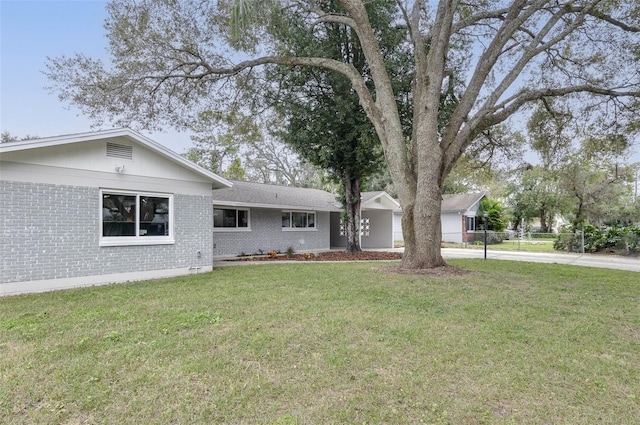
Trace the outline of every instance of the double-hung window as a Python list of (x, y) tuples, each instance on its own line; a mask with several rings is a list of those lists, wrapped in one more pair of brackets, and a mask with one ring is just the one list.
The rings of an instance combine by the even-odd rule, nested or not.
[(466, 216), (466, 222), (465, 220), (466, 226), (465, 224), (466, 229), (465, 230), (469, 232), (477, 230), (476, 229), (476, 217), (474, 216)]
[(304, 229), (311, 229), (315, 230), (316, 226), (316, 212), (292, 211), (282, 211), (282, 226), (283, 230), (288, 230), (295, 229), (299, 230)]
[(100, 208), (101, 212), (100, 221), (101, 228), (100, 245), (105, 246), (163, 244), (169, 244), (174, 243), (173, 221), (173, 195), (167, 194), (127, 192), (123, 191), (100, 190)]
[(214, 208), (214, 229), (219, 230), (224, 229), (229, 230), (234, 229), (249, 230), (249, 210), (247, 209)]

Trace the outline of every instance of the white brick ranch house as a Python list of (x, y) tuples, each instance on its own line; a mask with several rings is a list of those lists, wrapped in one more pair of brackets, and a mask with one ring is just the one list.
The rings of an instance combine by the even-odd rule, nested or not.
[(153, 141), (127, 129), (104, 131), (38, 139), (0, 144), (0, 253), (3, 261), (0, 276), (0, 295), (39, 291), (178, 275), (197, 271), (211, 270), (213, 261), (212, 189), (231, 187), (230, 182), (197, 166)]
[[(126, 128), (0, 144), (0, 252), (3, 266), (0, 275), (0, 296), (5, 295), (172, 276), (211, 270), (214, 258), (264, 252), (271, 250), (320, 251), (344, 245), (344, 237), (340, 236), (340, 206), (332, 194), (319, 190), (229, 181), (197, 166), (146, 137)], [(384, 193), (371, 193), (363, 195), (363, 247), (389, 248), (393, 246), (392, 215), (398, 204)]]
[[(0, 275), (0, 296), (14, 294), (181, 275), (212, 270), (214, 258), (292, 249), (297, 252), (320, 251), (347, 246), (340, 219), (342, 210), (334, 195), (325, 191), (227, 180), (196, 165), (152, 140), (128, 129), (101, 131), (0, 144), (0, 254), (3, 260)], [(367, 192), (362, 194), (361, 215), (361, 247), (383, 249), (392, 248), (399, 231), (399, 204), (385, 192)], [(443, 202), (443, 237), (450, 234), (444, 228), (450, 225), (462, 239), (471, 231), (480, 197), (471, 195), (459, 202)]]

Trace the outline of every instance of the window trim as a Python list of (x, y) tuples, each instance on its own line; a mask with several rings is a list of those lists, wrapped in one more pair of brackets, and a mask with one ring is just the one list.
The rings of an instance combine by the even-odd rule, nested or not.
[[(318, 219), (317, 221), (318, 216), (317, 211), (303, 210), (282, 210), (282, 214), (287, 212), (289, 215), (289, 228), (281, 225), (282, 231), (318, 231)], [(307, 227), (292, 227), (293, 220), (292, 219), (292, 213), (303, 213), (307, 214)], [(314, 227), (308, 227), (308, 217), (311, 213), (314, 217)]]
[[(161, 245), (175, 244), (174, 217), (174, 194), (164, 193), (101, 188), (99, 191), (99, 247), (122, 246)], [(135, 196), (136, 200), (136, 207), (135, 222), (136, 236), (103, 236), (104, 225), (103, 208), (104, 194), (131, 196)], [(139, 212), (140, 198), (146, 196), (151, 197), (166, 198), (170, 201), (168, 210), (169, 218), (168, 222), (169, 230), (169, 235), (163, 236), (139, 236), (140, 224), (140, 217)]]
[[(212, 215), (212, 220), (214, 220), (213, 227), (214, 232), (251, 232), (251, 212), (249, 208), (240, 208), (234, 207), (216, 206), (214, 204), (213, 211), (213, 215), (216, 209), (223, 210), (236, 210), (236, 227), (215, 227), (215, 219)], [(247, 227), (237, 227), (238, 220), (237, 211), (247, 211)]]

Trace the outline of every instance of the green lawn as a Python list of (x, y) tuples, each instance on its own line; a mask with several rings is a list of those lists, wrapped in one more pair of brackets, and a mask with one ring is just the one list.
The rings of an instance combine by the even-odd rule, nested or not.
[(228, 267), (197, 276), (32, 295), (0, 298), (0, 422), (27, 424), (227, 423), (234, 424), (631, 424), (640, 423), (640, 284), (639, 273), (504, 261), (460, 260), (449, 263), (471, 271), (467, 275), (438, 278), (387, 273), (380, 263), (301, 263)]
[[(519, 251), (542, 252), (563, 252), (561, 251), (556, 251), (553, 247), (554, 239), (538, 239), (524, 240), (513, 239), (509, 240), (505, 240), (498, 244), (492, 244), (487, 246), (487, 250), (500, 250)], [(449, 248), (459, 248), (484, 249), (484, 245), (481, 243), (472, 244), (472, 243), (463, 244), (447, 243), (443, 243), (442, 246)]]

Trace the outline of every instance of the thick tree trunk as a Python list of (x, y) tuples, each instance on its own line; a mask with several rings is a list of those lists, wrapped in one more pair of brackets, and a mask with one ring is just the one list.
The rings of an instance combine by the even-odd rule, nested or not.
[(360, 252), (362, 251), (360, 243), (360, 228), (361, 216), (360, 212), (361, 204), (360, 178), (351, 178), (349, 173), (345, 173), (345, 177), (344, 181), (345, 185), (345, 202), (346, 220), (345, 225), (347, 242), (346, 245), (346, 252), (351, 253)]
[(441, 255), (441, 242), (442, 238), (441, 221), (441, 213), (442, 191), (440, 187), (435, 185), (423, 185), (416, 193), (416, 203), (403, 209), (402, 223), (405, 251), (401, 263), (401, 268), (412, 269), (420, 269), (440, 267), (446, 265)]

